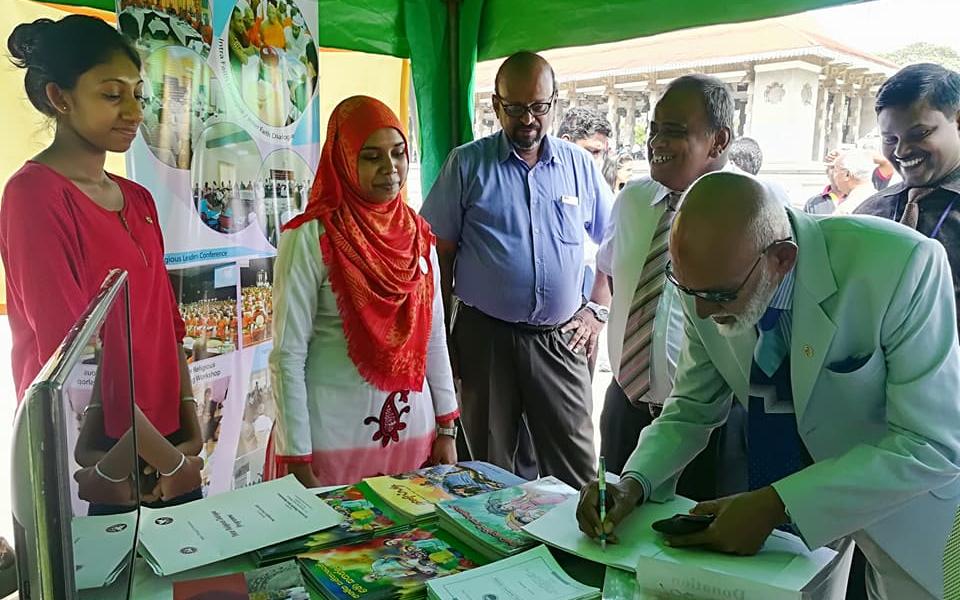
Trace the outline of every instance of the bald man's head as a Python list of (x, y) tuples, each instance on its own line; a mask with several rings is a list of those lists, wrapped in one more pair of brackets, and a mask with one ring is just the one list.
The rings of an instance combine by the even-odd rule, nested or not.
[(556, 96), (556, 84), (553, 70), (547, 61), (538, 55), (530, 52), (519, 52), (506, 59), (498, 71), (495, 81), (495, 90), (492, 98), (494, 108), (504, 132), (519, 152), (533, 155), (539, 151), (540, 143), (550, 127)]
[(501, 96), (508, 96), (508, 92), (501, 89), (501, 84), (508, 86), (517, 82), (542, 77), (548, 75), (552, 91), (556, 89), (555, 74), (550, 64), (538, 54), (526, 51), (521, 51), (510, 56), (500, 66), (495, 77), (495, 84), (494, 93)]
[(749, 176), (726, 171), (706, 175), (697, 180), (688, 191), (673, 226), (670, 244), (673, 273), (682, 290), (695, 295), (698, 315), (702, 318), (712, 317), (724, 335), (737, 335), (753, 327), (762, 315), (780, 282), (795, 264), (797, 247), (787, 241), (793, 235), (781, 190)]

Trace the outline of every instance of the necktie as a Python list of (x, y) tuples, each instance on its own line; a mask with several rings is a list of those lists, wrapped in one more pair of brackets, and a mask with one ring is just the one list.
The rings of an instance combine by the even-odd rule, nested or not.
[(655, 313), (665, 282), (665, 267), (668, 261), (668, 245), (670, 229), (676, 214), (676, 207), (680, 197), (679, 193), (671, 192), (666, 199), (666, 207), (658, 222), (643, 269), (634, 294), (625, 329), (621, 363), (617, 380), (631, 404), (637, 405), (650, 388), (651, 346)]
[(758, 323), (758, 340), (754, 352), (754, 363), (751, 373), (751, 390), (748, 409), (748, 473), (749, 489), (754, 490), (767, 486), (803, 468), (808, 462), (797, 430), (796, 415), (792, 412), (767, 412), (767, 406), (782, 405), (792, 401), (789, 367), (781, 368), (788, 355), (788, 340), (784, 337), (780, 321), (784, 311), (770, 307)]
[(772, 377), (776, 372), (788, 352), (788, 348), (780, 329), (780, 320), (783, 311), (769, 306), (758, 324), (758, 340), (754, 353), (754, 359), (756, 363), (767, 376)]
[(944, 600), (960, 600), (960, 507), (958, 507), (955, 520), (947, 544), (944, 555)]
[(900, 223), (913, 229), (917, 228), (919, 217), (919, 208), (918, 201), (935, 190), (932, 188), (910, 188), (908, 191), (908, 198)]

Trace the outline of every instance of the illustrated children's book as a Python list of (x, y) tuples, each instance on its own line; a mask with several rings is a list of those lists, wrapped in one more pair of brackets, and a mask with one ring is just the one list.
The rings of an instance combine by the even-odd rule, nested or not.
[(298, 559), (307, 575), (327, 599), (334, 600), (375, 600), (424, 598), (426, 594), (425, 581), (460, 572), (479, 566), (480, 560), (457, 546), (455, 541), (440, 532), (427, 529), (414, 529), (355, 544), (301, 555)]
[(532, 547), (538, 542), (522, 531), (523, 526), (533, 522), (564, 501), (577, 495), (577, 491), (554, 477), (547, 477), (520, 485), (472, 497), (443, 502), (437, 506), (440, 527), (491, 559), (503, 558)]
[(523, 479), (496, 466), (481, 462), (463, 462), (455, 465), (441, 465), (399, 475), (375, 477), (365, 480), (366, 484), (390, 506), (402, 514), (416, 520), (433, 517), (436, 503), (448, 500), (473, 496), (524, 483)]
[(362, 541), (407, 527), (407, 522), (399, 517), (392, 511), (371, 491), (364, 484), (360, 484), (321, 493), (316, 495), (344, 517), (343, 521), (336, 527), (263, 548), (254, 552), (254, 558), (259, 566), (294, 557), (304, 553)]

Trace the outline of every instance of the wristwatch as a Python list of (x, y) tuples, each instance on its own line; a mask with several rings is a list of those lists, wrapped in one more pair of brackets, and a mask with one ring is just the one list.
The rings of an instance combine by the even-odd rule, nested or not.
[(609, 319), (609, 310), (607, 307), (597, 303), (589, 302), (584, 306), (588, 309), (595, 315), (596, 319), (602, 323), (607, 323)]
[(458, 434), (458, 428), (455, 424), (450, 428), (436, 427), (436, 431), (438, 436), (446, 436), (451, 438), (456, 439)]

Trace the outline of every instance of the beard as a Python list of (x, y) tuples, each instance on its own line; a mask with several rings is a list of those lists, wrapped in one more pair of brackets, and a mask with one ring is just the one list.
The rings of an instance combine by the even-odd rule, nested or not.
[(779, 285), (774, 275), (768, 267), (766, 262), (762, 262), (760, 268), (759, 283), (753, 295), (747, 302), (740, 314), (722, 313), (712, 315), (713, 318), (722, 317), (732, 317), (735, 322), (722, 324), (715, 322), (720, 335), (730, 338), (736, 337), (745, 333), (756, 326), (768, 307)]
[[(538, 147), (543, 138), (542, 130), (538, 127), (532, 128), (535, 134), (530, 138), (525, 138), (518, 135), (508, 135), (509, 138), (514, 147), (519, 150), (529, 150)], [(517, 128), (517, 132), (524, 128)]]

